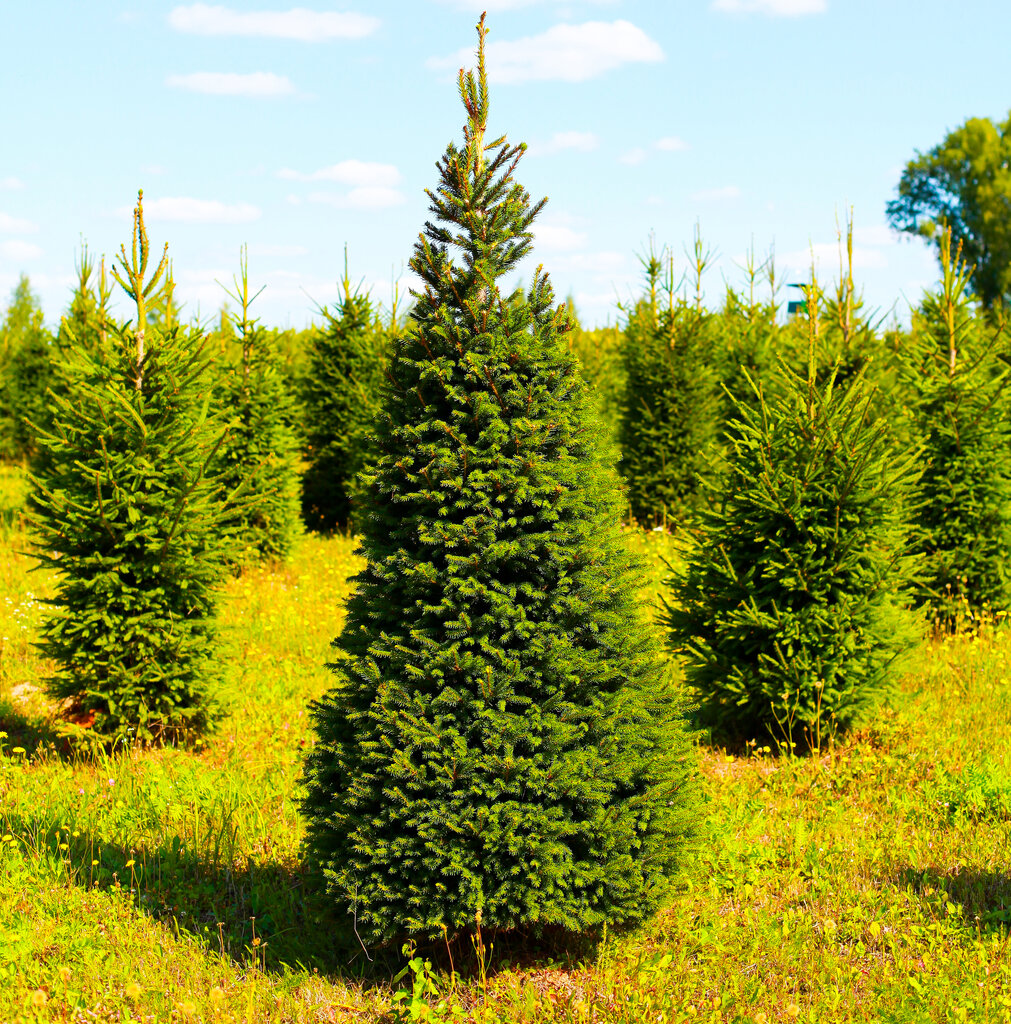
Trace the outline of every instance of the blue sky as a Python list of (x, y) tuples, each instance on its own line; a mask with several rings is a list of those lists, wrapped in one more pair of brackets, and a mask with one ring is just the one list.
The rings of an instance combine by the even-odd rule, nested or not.
[(488, 9), (492, 132), (530, 144), (517, 176), (535, 198), (551, 197), (539, 224), (535, 258), (550, 271), (560, 297), (572, 294), (585, 324), (615, 322), (615, 299), (628, 299), (641, 286), (638, 258), (651, 234), (672, 248), (680, 269), (696, 223), (716, 257), (706, 279), (707, 297), (716, 303), (752, 243), (761, 257), (774, 245), (778, 272), (790, 281), (803, 277), (813, 245), (824, 278), (837, 275), (836, 218), (855, 208), (857, 277), (869, 305), (902, 318), (935, 276), (935, 262), (923, 242), (897, 239), (885, 227), (884, 209), (906, 161), (970, 116), (1005, 117), (1011, 105), (1011, 66), (1006, 57), (1011, 8), (997, 0), (454, 0), (390, 0), (200, 3), (41, 0), (0, 6), (0, 305), (4, 305), (21, 271), (28, 273), (52, 324), (67, 305), (82, 237), (94, 253), (112, 255), (130, 234), (129, 209), (143, 186), (153, 244), (169, 243), (179, 295), (189, 315), (213, 316), (247, 242), (252, 284), (266, 286), (255, 307), (266, 324), (302, 326), (335, 297), (347, 243), (352, 275), (387, 303), (394, 277), (409, 286), (408, 258), (426, 216), (424, 189), (435, 184), (434, 163), (463, 124), (454, 70), (473, 58), (476, 16)]

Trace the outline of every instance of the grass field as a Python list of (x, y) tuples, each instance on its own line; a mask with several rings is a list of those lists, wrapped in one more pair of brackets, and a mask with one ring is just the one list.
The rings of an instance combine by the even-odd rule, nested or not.
[[(288, 567), (253, 569), (227, 584), (222, 606), (223, 643), (218, 684), (222, 723), (201, 748), (68, 756), (37, 686), (46, 669), (31, 647), (51, 581), (33, 568), (16, 510), (18, 481), (8, 476), (0, 484), (0, 651), (0, 1021), (364, 1021), (426, 1019), (500, 1021), (1011, 1021), (1011, 850), (1011, 646), (1007, 632), (993, 628), (930, 646), (875, 726), (816, 756), (795, 759), (761, 747), (736, 757), (703, 745), (700, 752), (708, 800), (708, 836), (674, 906), (644, 929), (570, 947), (499, 940), (481, 962), (462, 946), (454, 950), (455, 979), (443, 948), (422, 949), (406, 979), (392, 981), (408, 960), (401, 950), (362, 950), (349, 919), (317, 902), (299, 852), (298, 779), (302, 751), (311, 740), (305, 707), (327, 684), (328, 643), (340, 625), (348, 574), (356, 568), (352, 541), (304, 538)], [(657, 566), (668, 547), (660, 535), (631, 535)], [(413, 981), (418, 997), (394, 997)]]

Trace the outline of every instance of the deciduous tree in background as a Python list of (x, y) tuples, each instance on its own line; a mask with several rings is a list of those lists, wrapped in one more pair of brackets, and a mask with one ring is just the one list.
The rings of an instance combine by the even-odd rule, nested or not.
[(894, 229), (932, 239), (940, 256), (946, 230), (951, 232), (951, 246), (960, 251), (972, 274), (971, 287), (987, 309), (1011, 295), (1011, 115), (998, 125), (988, 118), (970, 118), (927, 153), (919, 153), (906, 165), (897, 188), (897, 197), (887, 204), (887, 218)]

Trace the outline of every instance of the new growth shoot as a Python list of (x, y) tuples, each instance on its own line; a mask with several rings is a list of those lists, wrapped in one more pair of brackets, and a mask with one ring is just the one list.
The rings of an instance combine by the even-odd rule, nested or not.
[(240, 252), (240, 271), (238, 277), (233, 275), (234, 292), (222, 284), (226, 293), (238, 303), (240, 312), (232, 316), (233, 321), (238, 330), (242, 351), (243, 392), (248, 398), (248, 389), (256, 337), (256, 320), (252, 319), (249, 312), (251, 304), (264, 290), (266, 285), (262, 286), (251, 297), (249, 293), (248, 264), (248, 245), (242, 245)]
[(142, 202), (143, 190), (139, 190), (137, 204), (133, 212), (132, 250), (129, 259), (123, 244), (120, 248), (120, 262), (126, 281), (114, 264), (112, 272), (115, 279), (135, 304), (138, 313), (134, 334), (136, 346), (136, 366), (135, 389), (141, 391), (143, 383), (143, 367), (145, 355), (145, 338), (147, 318), (147, 300), (158, 286), (163, 274), (168, 270), (167, 243), (164, 248), (161, 259), (149, 280), (145, 281), (149, 259), (149, 242), (144, 222)]

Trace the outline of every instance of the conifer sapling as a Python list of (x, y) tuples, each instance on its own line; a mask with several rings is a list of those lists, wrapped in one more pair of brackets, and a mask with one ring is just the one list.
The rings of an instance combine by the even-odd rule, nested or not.
[(1008, 456), (1008, 372), (1000, 350), (1006, 342), (1003, 320), (989, 328), (981, 317), (974, 316), (967, 292), (970, 274), (958, 252), (951, 253), (950, 233), (941, 243), (942, 280), (939, 292), (927, 295), (913, 319), (913, 336), (905, 351), (904, 378), (912, 434), (922, 447), (923, 472), (918, 488), (912, 550), (917, 555), (920, 600), (937, 627), (948, 631), (984, 612), (1006, 612), (1011, 604), (1011, 466)]
[(887, 424), (869, 417), (871, 396), (859, 373), (837, 388), (835, 368), (820, 372), (817, 361), (818, 291), (815, 277), (807, 290), (808, 366), (803, 376), (783, 362), (771, 402), (757, 389), (752, 404), (737, 403), (738, 417), (729, 436), (728, 477), (717, 485), (694, 523), (695, 542), (673, 579), (667, 615), (673, 649), (681, 656), (700, 722), (731, 742), (768, 739), (814, 748), (865, 719), (896, 682), (898, 660), (916, 639), (903, 607), (909, 574), (904, 513), (915, 472), (913, 456), (895, 449)]
[(302, 481), (303, 520), (310, 529), (328, 531), (349, 526), (357, 477), (366, 464), (370, 437), (383, 373), (384, 339), (376, 310), (368, 294), (351, 287), (346, 255), (341, 298), (333, 312), (324, 309), (325, 325), (314, 335), (303, 397), (310, 460)]
[(225, 494), (244, 492), (246, 497), (236, 510), (234, 521), (238, 547), (245, 555), (281, 559), (287, 556), (300, 528), (298, 457), (291, 400), (282, 377), (270, 357), (268, 334), (250, 314), (250, 306), (260, 292), (250, 295), (247, 250), (242, 251), (239, 276), (233, 279), (234, 291), (229, 293), (238, 304), (238, 312), (231, 317), (239, 353), (238, 365), (228, 366), (219, 389), (219, 402), (229, 430), (215, 466), (215, 475)]
[(626, 373), (626, 386), (618, 437), (621, 453), (620, 470), (627, 483), (627, 495), (632, 517), (645, 524), (680, 516), (695, 503), (700, 479), (712, 472), (719, 412), (718, 385), (713, 366), (712, 326), (716, 320), (702, 307), (701, 280), (708, 256), (697, 234), (695, 250), (696, 293), (694, 302), (678, 296), (672, 257), (665, 252), (657, 255), (652, 249), (643, 261), (647, 276), (648, 294), (630, 311), (622, 347)]
[(55, 673), (46, 683), (49, 695), (65, 704), (72, 721), (88, 726), (98, 741), (169, 741), (194, 736), (210, 723), (214, 705), (208, 683), (214, 647), (214, 587), (221, 577), (228, 552), (227, 507), (205, 473), (222, 439), (208, 424), (206, 365), (198, 339), (189, 331), (166, 321), (157, 329), (147, 321), (147, 304), (168, 269), (165, 254), (148, 277), (150, 254), (140, 195), (134, 212), (132, 251), (122, 250), (114, 277), (136, 306), (136, 318), (124, 325), (110, 324), (106, 345), (68, 343), (59, 366), (60, 386), (51, 393), (55, 412), (40, 439), (49, 456), (34, 484), (34, 523), (39, 561), (57, 575), (51, 614), (43, 626), (40, 647), (55, 663)]

